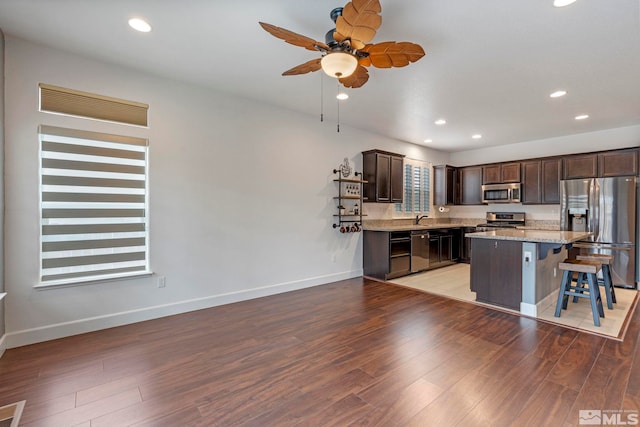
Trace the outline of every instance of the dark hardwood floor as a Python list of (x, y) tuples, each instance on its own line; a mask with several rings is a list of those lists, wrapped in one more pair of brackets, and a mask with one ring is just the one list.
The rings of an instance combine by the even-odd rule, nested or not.
[(358, 278), (322, 286), (8, 350), (0, 360), (0, 406), (26, 399), (21, 426), (287, 426), (292, 425), (315, 426), (578, 426), (579, 409), (640, 411), (640, 356), (636, 348), (640, 329), (640, 315), (636, 309), (623, 343), (525, 318), (412, 290)]

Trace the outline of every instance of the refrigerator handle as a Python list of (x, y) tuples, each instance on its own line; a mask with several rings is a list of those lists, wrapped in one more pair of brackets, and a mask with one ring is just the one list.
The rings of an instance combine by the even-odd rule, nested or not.
[(600, 196), (600, 191), (599, 184), (597, 179), (593, 179), (590, 185), (589, 193), (589, 231), (593, 233), (593, 240), (596, 241), (599, 239), (599, 234)]

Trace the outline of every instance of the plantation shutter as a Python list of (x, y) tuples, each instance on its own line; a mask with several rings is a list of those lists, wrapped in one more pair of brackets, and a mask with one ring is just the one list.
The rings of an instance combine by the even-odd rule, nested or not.
[(67, 283), (125, 276), (148, 271), (147, 184), (147, 156), (148, 144), (146, 139), (45, 126), (40, 126), (41, 182), (41, 284)]
[(403, 203), (395, 203), (395, 211), (401, 213), (428, 213), (430, 209), (430, 166), (424, 166), (425, 162), (405, 159), (404, 172), (403, 178), (404, 182), (403, 194), (404, 198)]

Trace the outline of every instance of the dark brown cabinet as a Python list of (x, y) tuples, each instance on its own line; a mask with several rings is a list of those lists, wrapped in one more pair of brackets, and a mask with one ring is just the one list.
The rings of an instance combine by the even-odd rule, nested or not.
[(566, 179), (573, 179), (597, 177), (598, 169), (598, 161), (597, 154), (587, 154), (585, 155), (576, 155), (568, 156), (563, 159), (563, 171), (564, 169), (563, 178)]
[(542, 192), (541, 161), (537, 160), (532, 161), (527, 161), (522, 163), (523, 184), (522, 187), (522, 196), (521, 200), (523, 204), (540, 204), (542, 200)]
[(520, 161), (516, 163), (505, 163), (501, 165), (501, 178), (503, 183), (521, 183), (521, 166)]
[(555, 204), (560, 203), (560, 183), (562, 171), (562, 164), (561, 159), (557, 158), (555, 159), (547, 159), (541, 161), (542, 177), (542, 199), (541, 203), (546, 204)]
[(434, 166), (433, 189), (434, 187), (434, 204), (439, 206), (448, 205), (453, 205), (458, 203), (457, 180), (457, 168), (447, 165)]
[(522, 163), (523, 192), (522, 199), (522, 204), (554, 204), (559, 203), (560, 199), (559, 185), (560, 181), (562, 164), (560, 159), (547, 159), (543, 160), (537, 160), (527, 161)]
[(460, 232), (459, 257), (460, 262), (465, 263), (470, 263), (471, 255), (471, 237), (465, 237), (466, 234), (476, 232), (476, 227), (463, 227)]
[(455, 241), (455, 237), (460, 235), (455, 229), (434, 229), (429, 231), (429, 268), (431, 269), (445, 266), (457, 262), (459, 255), (458, 243)]
[(503, 240), (495, 240), (475, 238), (471, 241), (473, 255), (471, 259), (471, 290), (476, 292), (476, 300), (505, 307), (519, 311), (522, 298), (522, 242)]
[(632, 176), (638, 175), (638, 149), (628, 149), (626, 150), (615, 150), (603, 152), (568, 156), (563, 159), (564, 172), (563, 175), (564, 179), (588, 178), (597, 177)]
[(474, 166), (470, 167), (458, 168), (458, 176), (460, 183), (460, 205), (482, 205), (482, 182), (483, 168), (480, 166)]
[(403, 198), (403, 155), (378, 150), (363, 151), (363, 179), (368, 182), (364, 186), (364, 198), (370, 202), (395, 203), (402, 202)]
[(623, 150), (619, 151), (616, 151), (600, 153), (598, 156), (598, 171), (600, 177), (628, 176), (634, 176), (638, 175), (638, 150)]
[(382, 231), (375, 231), (365, 230), (363, 240), (363, 270), (365, 276), (373, 277), (378, 279), (385, 280), (406, 275), (410, 273), (411, 256), (411, 231), (405, 231), (392, 232)]
[(501, 168), (499, 164), (483, 166), (483, 175), (482, 184), (490, 184), (501, 183)]
[(483, 166), (483, 184), (517, 183), (521, 183), (521, 166), (520, 162), (514, 162), (510, 163), (505, 163)]

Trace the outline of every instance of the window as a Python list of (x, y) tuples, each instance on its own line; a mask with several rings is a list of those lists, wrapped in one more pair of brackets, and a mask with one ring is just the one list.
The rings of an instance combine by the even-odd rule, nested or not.
[(431, 166), (426, 163), (409, 159), (405, 159), (404, 170), (404, 188), (403, 203), (396, 203), (396, 212), (407, 213), (420, 213), (427, 214), (430, 210), (430, 174)]
[(41, 286), (64, 284), (128, 276), (149, 272), (148, 248), (147, 187), (147, 169), (148, 143), (146, 139), (45, 126), (40, 126), (39, 132), (41, 164), (40, 170), (41, 196), (40, 234), (41, 238)]

